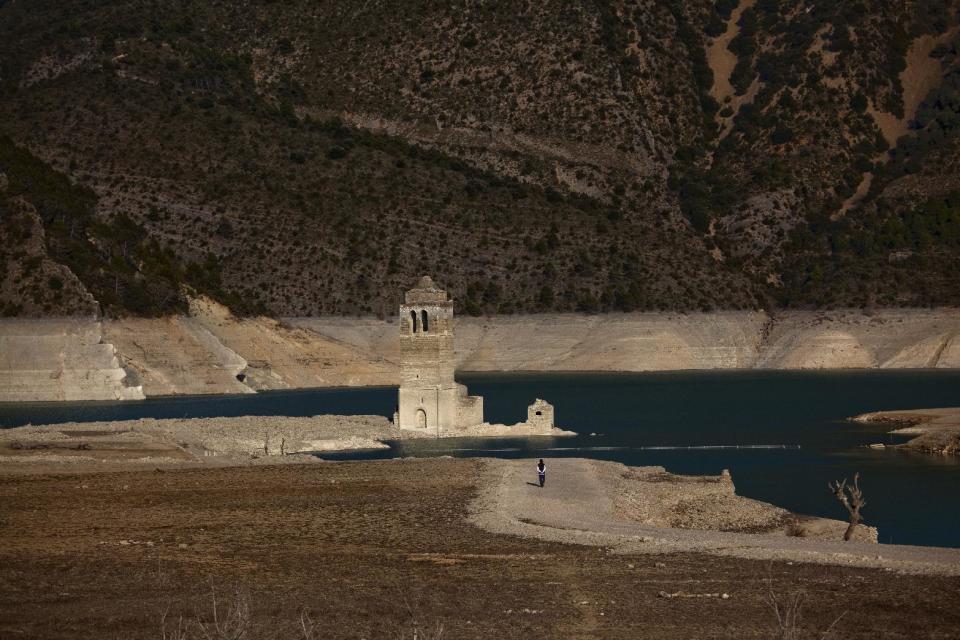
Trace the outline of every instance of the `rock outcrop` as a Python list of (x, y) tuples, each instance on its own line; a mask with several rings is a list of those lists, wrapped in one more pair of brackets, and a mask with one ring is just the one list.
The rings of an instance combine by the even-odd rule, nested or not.
[(246, 360), (246, 368), (243, 372), (248, 385), (257, 390), (292, 388), (349, 386), (377, 386), (397, 384), (398, 374), (396, 361), (387, 361), (382, 354), (362, 350), (324, 335), (266, 317), (236, 318), (223, 306), (204, 298), (191, 300), (190, 317), (207, 330), (226, 348)]
[(396, 384), (396, 364), (387, 362), (381, 357), (308, 330), (290, 326), (269, 318), (236, 318), (223, 306), (204, 298), (192, 300), (189, 316), (152, 319), (123, 319), (105, 322), (106, 332), (122, 354), (125, 363), (140, 374), (146, 395), (250, 393), (256, 390), (342, 386), (370, 386)]
[(960, 345), (956, 337), (960, 334), (960, 310), (885, 310), (867, 314), (860, 311), (792, 312), (773, 322), (758, 359), (757, 366), (763, 368), (798, 369), (842, 368), (957, 368), (960, 364)]
[(142, 399), (144, 394), (141, 386), (128, 377), (128, 373), (120, 364), (113, 345), (102, 341), (101, 324), (92, 320), (67, 319), (63, 320), (0, 320), (0, 401), (101, 400)]
[[(855, 422), (874, 423), (884, 423), (897, 427), (891, 433), (912, 437), (908, 442), (896, 446), (903, 448), (944, 455), (960, 455), (960, 407), (946, 408), (891, 411), (885, 411), (862, 414), (853, 418)], [(885, 448), (890, 445), (874, 444), (870, 448)]]
[(252, 389), (237, 378), (247, 367), (246, 360), (222, 344), (214, 335), (191, 317), (173, 317), (160, 319), (129, 318), (105, 322), (105, 331), (108, 338), (117, 348), (128, 368), (136, 372), (142, 383), (146, 395), (253, 393)]

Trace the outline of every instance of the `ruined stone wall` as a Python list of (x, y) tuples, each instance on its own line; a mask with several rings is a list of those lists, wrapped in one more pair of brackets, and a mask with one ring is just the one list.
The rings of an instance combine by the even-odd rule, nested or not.
[(480, 424), (484, 421), (483, 414), (483, 397), (467, 395), (466, 387), (462, 385), (457, 385), (460, 391), (458, 401), (456, 424), (459, 428)]
[(554, 407), (543, 400), (538, 398), (535, 402), (528, 407), (527, 422), (531, 429), (548, 431), (554, 427)]

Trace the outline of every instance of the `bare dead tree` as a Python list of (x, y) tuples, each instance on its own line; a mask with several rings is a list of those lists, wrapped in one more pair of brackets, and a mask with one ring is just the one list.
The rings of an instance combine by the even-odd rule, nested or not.
[(861, 508), (866, 505), (859, 487), (859, 473), (855, 473), (852, 486), (848, 486), (846, 478), (841, 481), (837, 481), (832, 483), (828, 483), (828, 488), (835, 496), (848, 512), (849, 525), (844, 535), (844, 540), (849, 542), (857, 525), (861, 523), (862, 519), (860, 512)]

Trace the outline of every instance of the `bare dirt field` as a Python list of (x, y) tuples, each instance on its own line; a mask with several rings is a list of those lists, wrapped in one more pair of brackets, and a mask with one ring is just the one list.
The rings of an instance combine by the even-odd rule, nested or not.
[(191, 638), (203, 637), (199, 624), (213, 624), (214, 596), (221, 627), (245, 621), (246, 638), (327, 638), (433, 637), (462, 638), (782, 638), (769, 597), (771, 591), (782, 608), (802, 597), (799, 638), (817, 638), (832, 624), (834, 638), (952, 638), (960, 626), (960, 579), (796, 563), (758, 561), (696, 554), (612, 554), (607, 548), (568, 544), (487, 532), (468, 523), (467, 513), (488, 462), (459, 460), (390, 461), (42, 476), (0, 476), (0, 638), (162, 638), (182, 624)]

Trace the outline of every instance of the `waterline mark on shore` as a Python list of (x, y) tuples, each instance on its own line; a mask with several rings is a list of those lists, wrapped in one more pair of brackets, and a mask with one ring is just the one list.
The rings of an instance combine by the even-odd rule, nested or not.
[(635, 447), (639, 450), (717, 450), (740, 449), (800, 449), (801, 445), (777, 444), (756, 444), (754, 445), (706, 445), (684, 446), (661, 446)]
[[(656, 446), (596, 446), (574, 447), (550, 447), (537, 450), (556, 452), (581, 451), (585, 452), (596, 451), (673, 451), (694, 450), (698, 451), (707, 450), (797, 450), (801, 449), (801, 445), (789, 444), (751, 444), (749, 445), (720, 445)], [(513, 453), (527, 450), (520, 448), (499, 448), (495, 449), (479, 448), (449, 448), (442, 451), (451, 452)]]

